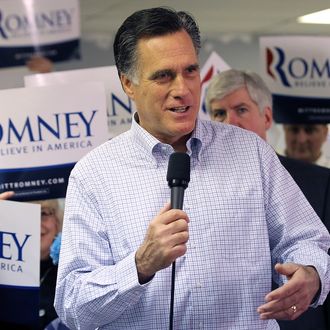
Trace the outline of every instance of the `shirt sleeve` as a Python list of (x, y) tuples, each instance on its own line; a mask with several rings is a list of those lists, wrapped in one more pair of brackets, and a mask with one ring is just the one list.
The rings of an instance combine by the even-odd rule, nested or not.
[(139, 285), (135, 261), (135, 252), (126, 256), (119, 262), (114, 265), (111, 249), (103, 221), (97, 207), (97, 200), (74, 175), (71, 175), (66, 198), (65, 214), (56, 293), (55, 302), (55, 307), (60, 318), (72, 329), (94, 329), (108, 323), (117, 318), (127, 309), (138, 301), (148, 285)]
[(330, 246), (330, 238), (327, 230), (295, 182), (287, 171), (280, 162), (276, 154), (271, 147), (265, 144), (261, 143), (261, 172), (263, 177), (265, 209), (268, 229), (269, 233), (273, 272), (273, 279), (280, 285), (287, 281), (286, 277), (278, 275), (273, 268), (276, 263), (294, 263), (313, 266), (318, 272), (321, 282), (321, 289), (319, 297), (312, 305), (315, 306), (322, 304), (326, 297), (330, 287), (330, 270), (329, 256), (327, 252)]

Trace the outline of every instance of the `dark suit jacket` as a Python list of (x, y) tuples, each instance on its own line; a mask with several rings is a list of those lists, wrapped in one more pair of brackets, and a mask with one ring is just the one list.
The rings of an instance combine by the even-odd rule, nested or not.
[[(302, 191), (307, 199), (329, 231), (330, 233), (330, 169), (323, 167), (307, 163), (279, 155), (279, 158), (282, 164), (288, 171)], [(323, 305), (316, 308), (310, 308), (296, 320), (292, 321), (279, 321), (280, 328), (284, 330), (330, 330), (330, 294)]]

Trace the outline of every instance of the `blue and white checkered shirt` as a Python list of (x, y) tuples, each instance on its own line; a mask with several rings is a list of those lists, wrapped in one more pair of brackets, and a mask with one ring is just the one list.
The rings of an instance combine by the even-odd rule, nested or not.
[[(323, 302), (330, 286), (328, 249), (330, 245), (329, 234), (279, 160), (270, 146), (254, 134), (233, 126), (214, 122), (198, 120), (196, 128), (187, 145), (191, 160), (191, 180), (185, 192), (184, 209), (189, 217), (189, 238), (186, 255), (176, 260), (176, 280), (174, 326), (176, 330), (213, 329), (236, 330), (279, 329), (276, 320), (260, 320), (256, 308), (264, 303), (264, 297), (271, 289), (271, 278), (281, 281), (272, 270), (276, 262), (293, 262), (315, 266), (320, 276), (322, 288), (317, 304)], [(150, 282), (144, 285), (139, 285), (135, 261), (135, 252), (142, 243), (150, 221), (170, 198), (170, 191), (166, 179), (167, 165), (173, 147), (161, 143), (142, 128), (133, 119), (132, 129), (94, 149), (77, 164), (72, 172), (66, 198), (65, 215), (55, 303), (59, 316), (72, 329), (99, 329), (131, 330), (168, 329), (171, 279), (171, 267), (159, 271)]]

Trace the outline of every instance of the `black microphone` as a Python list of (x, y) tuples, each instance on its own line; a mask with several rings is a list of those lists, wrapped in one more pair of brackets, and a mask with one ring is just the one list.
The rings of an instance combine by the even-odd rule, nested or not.
[[(171, 209), (182, 209), (183, 205), (184, 191), (187, 187), (190, 180), (190, 158), (188, 154), (180, 152), (175, 152), (170, 155), (168, 166), (167, 177), (168, 184), (171, 189)], [(174, 316), (174, 302), (175, 280), (175, 268), (176, 264), (175, 261), (172, 264), (171, 290), (170, 313), (169, 326), (169, 330), (173, 330)]]
[(168, 166), (167, 177), (168, 184), (171, 189), (171, 209), (182, 209), (183, 205), (184, 191), (187, 187), (190, 180), (190, 158), (188, 154), (181, 152), (175, 152), (170, 155)]

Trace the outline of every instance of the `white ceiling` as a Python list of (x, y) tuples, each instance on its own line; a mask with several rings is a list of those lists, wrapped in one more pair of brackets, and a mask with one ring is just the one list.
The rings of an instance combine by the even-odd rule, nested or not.
[(87, 38), (100, 37), (112, 39), (116, 31), (125, 18), (135, 11), (141, 9), (159, 6), (169, 6), (176, 9), (189, 11), (197, 19), (203, 36), (222, 39), (229, 38), (238, 38), (273, 34), (326, 35), (330, 35), (330, 25), (297, 24), (296, 20), (298, 16), (325, 9), (330, 7), (330, 0), (324, 0), (208, 0), (111, 0), (80, 0), (81, 6), (81, 21), (82, 35)]

